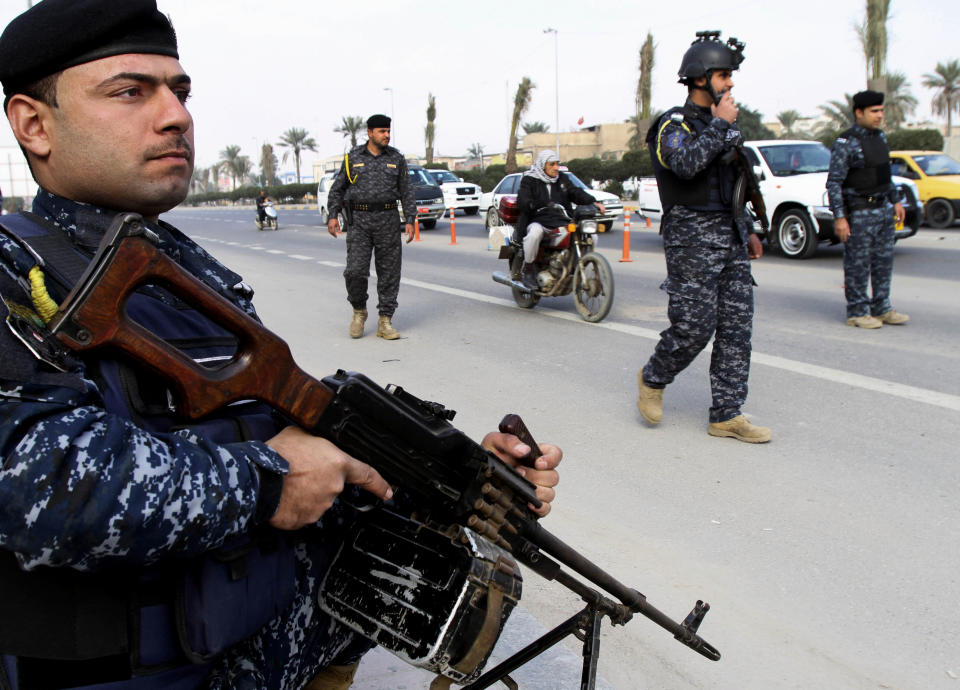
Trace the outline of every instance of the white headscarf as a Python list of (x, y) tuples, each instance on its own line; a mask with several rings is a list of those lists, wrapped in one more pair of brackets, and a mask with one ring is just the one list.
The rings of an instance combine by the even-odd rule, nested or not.
[(560, 176), (551, 177), (545, 173), (545, 164), (552, 161), (560, 162), (558, 156), (553, 150), (543, 150), (538, 155), (534, 163), (530, 169), (523, 174), (526, 176), (530, 176), (549, 184), (555, 183)]

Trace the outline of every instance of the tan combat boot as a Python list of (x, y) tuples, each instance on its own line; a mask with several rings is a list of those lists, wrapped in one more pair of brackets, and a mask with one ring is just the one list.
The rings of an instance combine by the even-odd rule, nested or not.
[(885, 324), (894, 325), (901, 325), (907, 323), (909, 320), (909, 316), (898, 312), (894, 310), (889, 311), (874, 317), (872, 317)]
[(367, 309), (354, 309), (352, 319), (350, 323), (349, 330), (350, 337), (356, 339), (362, 337), (364, 330), (364, 325), (367, 318)]
[(881, 328), (883, 322), (879, 319), (875, 317), (867, 315), (847, 318), (846, 325), (854, 327), (869, 329), (874, 329)]
[(389, 340), (398, 339), (400, 336), (399, 332), (393, 327), (390, 316), (380, 315), (378, 324), (377, 337), (383, 338)]
[(662, 418), (662, 403), (663, 389), (652, 388), (643, 383), (642, 372), (638, 374), (638, 382), (639, 392), (637, 402), (638, 409), (643, 417), (649, 424), (654, 425), (658, 424)]
[(305, 686), (304, 690), (346, 690), (350, 688), (355, 674), (359, 665), (359, 661), (357, 663), (350, 665), (337, 666), (333, 665), (328, 666), (319, 672), (309, 684)]
[(772, 432), (769, 428), (753, 425), (743, 414), (722, 422), (710, 423), (708, 431), (709, 435), (719, 437), (731, 437), (749, 443), (765, 443), (770, 441)]

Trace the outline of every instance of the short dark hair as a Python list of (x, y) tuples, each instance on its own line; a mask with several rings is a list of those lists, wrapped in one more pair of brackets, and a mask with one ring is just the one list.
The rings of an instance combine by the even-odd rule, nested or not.
[(55, 108), (59, 107), (57, 99), (57, 85), (62, 71), (59, 71), (24, 86), (7, 95), (4, 100), (4, 112), (13, 95), (19, 93), (41, 102), (51, 107)]

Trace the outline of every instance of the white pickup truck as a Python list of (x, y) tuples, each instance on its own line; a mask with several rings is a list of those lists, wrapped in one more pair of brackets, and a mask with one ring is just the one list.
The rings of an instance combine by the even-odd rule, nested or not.
[[(821, 142), (800, 140), (762, 140), (745, 142), (744, 150), (756, 171), (770, 222), (770, 230), (766, 237), (768, 244), (790, 258), (807, 258), (813, 256), (819, 243), (824, 241), (837, 242), (833, 229), (833, 215), (829, 208), (826, 196), (826, 181), (829, 169), (830, 151)], [(896, 231), (896, 240), (915, 235), (924, 215), (916, 184), (905, 178), (894, 176), (893, 180), (902, 193), (907, 214), (904, 227)], [(638, 196), (641, 213), (658, 213), (662, 211), (656, 178), (641, 178)]]

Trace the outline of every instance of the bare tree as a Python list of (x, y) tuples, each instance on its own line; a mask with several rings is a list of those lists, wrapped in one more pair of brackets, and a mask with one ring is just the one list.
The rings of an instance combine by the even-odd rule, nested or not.
[(652, 72), (655, 65), (655, 47), (652, 34), (649, 30), (640, 51), (640, 61), (639, 70), (640, 74), (637, 89), (637, 112), (638, 120), (649, 120), (651, 115), (652, 79)]
[(522, 117), (530, 105), (533, 90), (535, 85), (530, 78), (525, 76), (520, 82), (515, 96), (513, 112), (509, 134), (509, 142), (506, 160), (506, 172), (509, 174), (517, 171), (516, 153), (518, 144), (517, 131)]
[(436, 108), (436, 103), (435, 98), (432, 93), (428, 93), (428, 106), (426, 111), (427, 121), (425, 129), (425, 144), (426, 164), (429, 165), (433, 163), (434, 153), (435, 128)]

